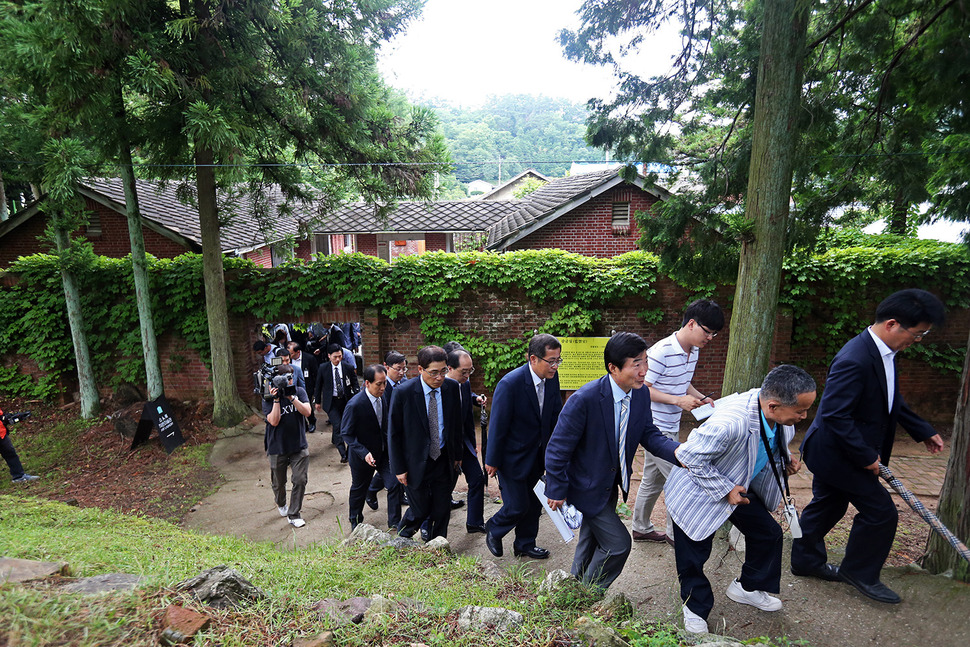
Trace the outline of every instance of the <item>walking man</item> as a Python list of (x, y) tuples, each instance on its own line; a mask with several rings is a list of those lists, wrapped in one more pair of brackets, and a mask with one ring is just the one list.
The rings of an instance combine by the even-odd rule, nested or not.
[[(893, 293), (877, 306), (874, 323), (844, 345), (831, 363), (818, 411), (802, 443), (803, 459), (813, 474), (813, 499), (804, 510), (801, 519), (803, 537), (793, 542), (791, 561), (792, 574), (849, 583), (865, 596), (883, 603), (899, 603), (901, 598), (880, 580), (880, 571), (890, 551), (897, 527), (898, 514), (892, 499), (879, 480), (879, 464), (889, 464), (897, 423), (935, 455), (943, 449), (943, 441), (932, 426), (909, 409), (899, 390), (895, 354), (921, 340), (944, 321), (944, 307), (937, 297), (922, 289), (908, 289)], [(838, 568), (828, 563), (824, 537), (844, 516), (850, 503), (857, 509), (842, 561)]]

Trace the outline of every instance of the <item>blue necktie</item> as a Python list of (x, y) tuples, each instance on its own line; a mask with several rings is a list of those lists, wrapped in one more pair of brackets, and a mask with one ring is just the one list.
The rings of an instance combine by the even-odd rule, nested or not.
[(621, 408), (619, 422), (619, 436), (618, 440), (621, 481), (621, 485), (624, 495), (628, 494), (629, 488), (629, 475), (626, 458), (626, 447), (627, 429), (629, 414), (630, 395), (626, 395), (621, 402)]

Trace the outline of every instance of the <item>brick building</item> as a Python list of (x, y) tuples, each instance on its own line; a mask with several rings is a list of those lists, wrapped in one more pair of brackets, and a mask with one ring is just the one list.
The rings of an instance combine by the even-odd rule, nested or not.
[[(137, 187), (146, 251), (157, 258), (171, 258), (187, 252), (201, 253), (202, 248), (200, 223), (197, 209), (179, 198), (176, 183), (160, 184), (142, 180), (137, 182)], [(130, 253), (130, 243), (123, 187), (120, 179), (88, 179), (78, 189), (88, 213), (88, 220), (76, 233), (91, 243), (96, 254), (111, 257), (122, 257)], [(274, 232), (263, 231), (253, 215), (254, 211), (246, 200), (231, 201), (223, 199), (223, 213), (232, 215), (221, 229), (222, 250), (224, 254), (249, 258), (261, 266), (272, 267), (284, 256), (276, 253), (273, 242), (299, 233), (300, 219), (275, 219)], [(42, 198), (30, 204), (0, 224), (0, 269), (7, 267), (19, 257), (49, 250), (41, 239), (48, 222), (47, 216), (40, 210)], [(310, 241), (301, 240), (295, 249), (296, 256), (310, 260)]]

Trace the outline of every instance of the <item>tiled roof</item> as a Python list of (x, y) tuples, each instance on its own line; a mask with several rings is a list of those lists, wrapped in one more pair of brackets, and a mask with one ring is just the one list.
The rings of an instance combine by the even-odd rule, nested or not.
[[(177, 183), (159, 183), (143, 180), (137, 180), (137, 190), (142, 217), (176, 233), (194, 242), (201, 248), (201, 231), (197, 206), (182, 203), (176, 192)], [(267, 236), (272, 242), (290, 234), (296, 234), (298, 230), (298, 218), (280, 218), (275, 220), (274, 232), (265, 237), (261, 231), (250, 204), (245, 208), (236, 208), (234, 213), (220, 229), (222, 251), (226, 252), (263, 246), (267, 243)], [(123, 207), (125, 200), (122, 183), (119, 178), (93, 178), (83, 181), (83, 185)], [(278, 200), (278, 196), (271, 196), (270, 200)]]
[(364, 203), (350, 203), (321, 218), (314, 227), (315, 232), (328, 233), (361, 233), (442, 231), (446, 232), (469, 231), (484, 231), (504, 216), (512, 212), (520, 205), (520, 201), (465, 201), (412, 202), (399, 202), (386, 217), (386, 223), (378, 218), (376, 205)]
[(496, 222), (488, 231), (488, 247), (496, 246), (523, 228), (533, 224), (539, 219), (618, 176), (618, 168), (602, 171), (582, 174), (551, 181), (519, 202), (518, 208)]

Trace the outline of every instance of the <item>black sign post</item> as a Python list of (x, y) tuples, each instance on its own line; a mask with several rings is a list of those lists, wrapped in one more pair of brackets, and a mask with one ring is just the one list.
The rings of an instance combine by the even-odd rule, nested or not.
[(173, 412), (164, 395), (155, 400), (146, 402), (131, 446), (131, 450), (148, 441), (153, 427), (158, 428), (161, 441), (167, 453), (170, 454), (184, 442), (179, 426), (175, 420)]

